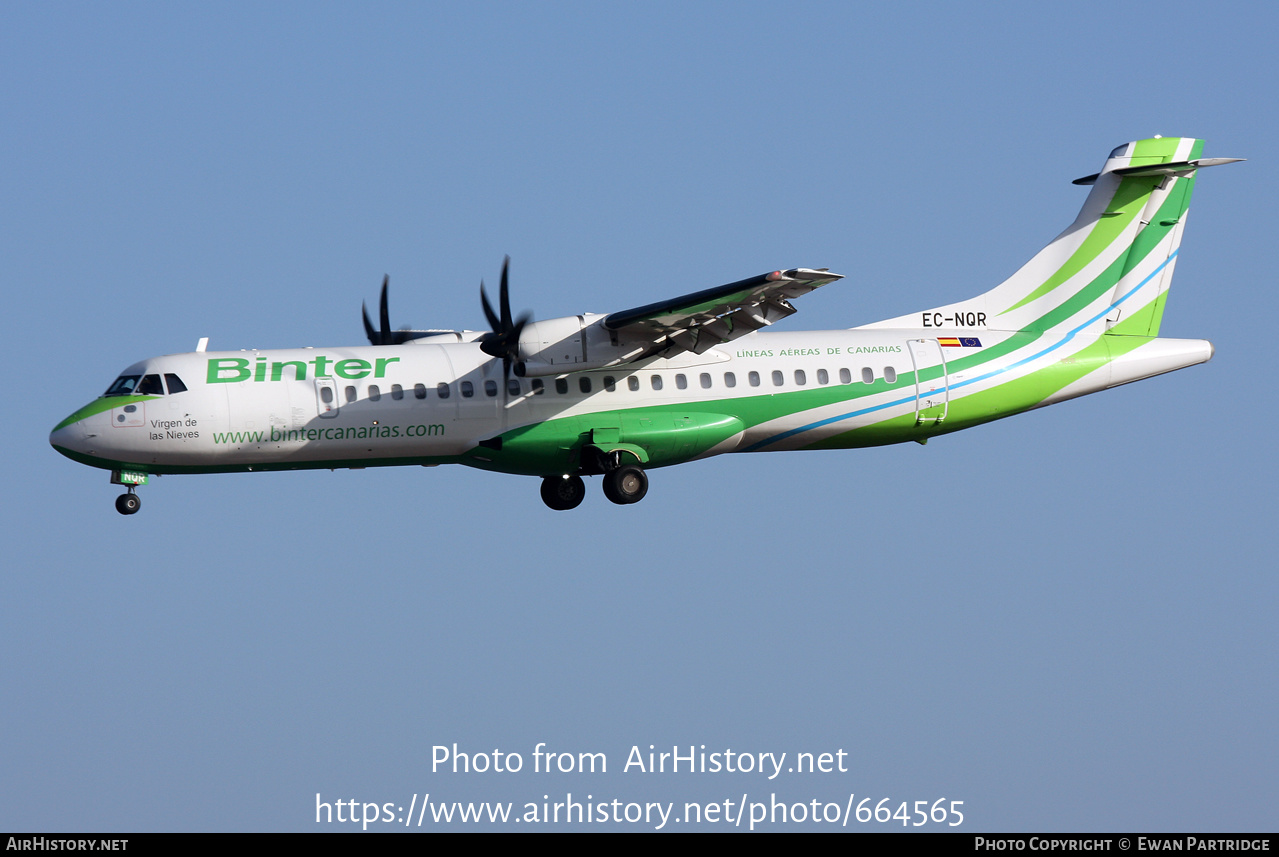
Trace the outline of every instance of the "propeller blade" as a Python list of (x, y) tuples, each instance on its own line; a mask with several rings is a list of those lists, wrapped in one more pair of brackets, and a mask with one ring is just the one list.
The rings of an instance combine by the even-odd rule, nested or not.
[(498, 317), (494, 312), (488, 299), (486, 293), (483, 280), (481, 281), (481, 290), (482, 306), (487, 320), (491, 329), (495, 334), (500, 332), (501, 326)]
[(379, 344), (383, 345), (392, 344), (393, 338), (389, 318), (388, 295), (389, 275), (384, 275), (380, 299), (380, 319), (381, 327), (380, 331)]
[(532, 320), (531, 313), (525, 312), (514, 322), (509, 335), (510, 341), (513, 346), (518, 346), (524, 327)]
[(367, 337), (371, 345), (379, 345), (377, 333), (374, 328), (367, 312), (367, 305), (362, 303), (363, 321)]
[(510, 258), (508, 254), (504, 260), (500, 283), (500, 302), (502, 329), (504, 334), (512, 328), (512, 319), (509, 295), (509, 266)]
[(525, 313), (513, 321), (510, 303), (509, 276), (509, 255), (504, 261), (500, 282), (499, 295), (499, 312), (494, 310), (488, 298), (483, 281), (481, 283), (481, 297), (482, 307), (491, 330), (478, 341), (482, 351), (490, 356), (501, 359), (503, 363), (504, 383), (509, 380), (513, 363), (518, 359), (519, 344), (523, 329), (531, 319), (531, 313)]
[(383, 345), (402, 344), (413, 338), (410, 331), (406, 328), (399, 330), (392, 330), (389, 317), (389, 275), (384, 275), (379, 304), (379, 314), (380, 328), (375, 328), (367, 310), (367, 304), (362, 302), (362, 314), (365, 331), (371, 345)]

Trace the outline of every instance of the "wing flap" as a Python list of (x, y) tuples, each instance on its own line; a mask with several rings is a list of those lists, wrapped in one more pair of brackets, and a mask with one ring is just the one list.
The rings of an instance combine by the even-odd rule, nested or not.
[(796, 310), (790, 300), (843, 277), (826, 269), (798, 268), (773, 272), (668, 300), (610, 314), (602, 322), (603, 327), (619, 340), (647, 342), (644, 353), (649, 354), (671, 347), (700, 354), (717, 345), (731, 341), (794, 314)]

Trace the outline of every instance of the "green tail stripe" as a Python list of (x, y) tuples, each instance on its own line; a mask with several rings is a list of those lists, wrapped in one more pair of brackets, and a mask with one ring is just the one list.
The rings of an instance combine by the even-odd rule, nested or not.
[(1106, 211), (1115, 215), (1104, 217), (1096, 223), (1088, 237), (1060, 269), (1042, 285), (999, 315), (1015, 310), (1046, 294), (1079, 272), (1117, 239), (1144, 208), (1145, 201), (1158, 183), (1158, 178), (1142, 178), (1122, 181)]
[(1172, 230), (1185, 212), (1189, 197), (1189, 192), (1182, 194), (1170, 194), (1155, 217), (1135, 238), (1129, 251), (1117, 259), (1092, 281), (1058, 306), (1027, 325), (1025, 329), (1045, 331), (1066, 320), (1104, 295), (1113, 291), (1124, 275), (1128, 273), (1148, 255)]
[[(1135, 177), (1122, 180), (1107, 206), (1106, 215), (1101, 218), (1081, 245), (1051, 277), (1025, 297), (998, 314), (1002, 315), (1019, 308), (1046, 294), (1082, 270), (1116, 240), (1122, 233), (1144, 210), (1150, 195), (1163, 179), (1159, 177)], [(1138, 142), (1131, 160), (1134, 165), (1164, 163), (1175, 157), (1180, 138), (1157, 138)], [(1203, 141), (1196, 141), (1192, 149), (1191, 158), (1200, 157)]]

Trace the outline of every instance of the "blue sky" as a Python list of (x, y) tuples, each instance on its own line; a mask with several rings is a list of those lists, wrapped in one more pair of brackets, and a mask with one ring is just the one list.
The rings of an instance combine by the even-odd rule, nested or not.
[[(5, 571), (0, 583), (0, 830), (315, 830), (315, 799), (402, 804), (427, 791), (437, 801), (670, 800), (963, 800), (964, 830), (1274, 830), (1276, 739), (1273, 398), (1260, 391), (1277, 301), (1261, 257), (1275, 227), (1274, 8), (1261, 4), (1058, 4), (467, 4), (20, 4), (0, 8), (0, 224), (8, 365), (21, 368), (23, 419), (6, 421)], [(787, 266), (829, 267), (847, 278), (805, 298), (785, 329), (848, 327), (978, 294), (1008, 275), (1072, 219), (1085, 194), (1069, 180), (1096, 171), (1115, 144), (1156, 134), (1206, 137), (1208, 155), (1250, 159), (1200, 178), (1163, 327), (1164, 335), (1213, 340), (1218, 354), (1206, 365), (907, 448), (724, 457), (653, 473), (646, 501), (616, 508), (592, 491), (574, 514), (546, 511), (531, 480), (453, 468), (165, 477), (145, 487), (142, 514), (121, 519), (106, 474), (65, 461), (47, 446), (48, 431), (134, 361), (212, 340), (211, 348), (354, 344), (364, 339), (358, 311), (389, 273), (395, 325), (482, 327), (477, 285), (511, 255), (514, 302), (541, 317), (618, 310)], [(848, 772), (781, 776), (622, 772), (631, 747), (759, 753), (847, 751)], [(520, 774), (431, 773), (433, 746), (523, 754)], [(605, 753), (608, 773), (537, 775), (528, 770), (538, 741), (560, 751)]]

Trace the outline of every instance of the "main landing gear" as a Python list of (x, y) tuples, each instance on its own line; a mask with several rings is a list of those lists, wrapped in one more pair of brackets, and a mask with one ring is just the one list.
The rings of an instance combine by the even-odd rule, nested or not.
[(139, 511), (141, 504), (140, 498), (134, 492), (133, 488), (129, 486), (128, 493), (120, 495), (116, 498), (115, 505), (117, 511), (123, 515), (133, 515)]
[(585, 496), (586, 491), (584, 481), (576, 474), (566, 476), (549, 476), (544, 478), (541, 487), (541, 496), (545, 504), (553, 510), (570, 510), (580, 505)]
[(624, 505), (636, 503), (643, 499), (648, 489), (648, 479), (642, 468), (637, 465), (624, 465), (603, 474), (603, 490), (607, 498), (615, 504)]
[[(643, 499), (648, 489), (648, 478), (642, 467), (628, 463), (608, 470), (603, 475), (603, 490), (606, 497), (615, 504), (626, 505), (636, 503)], [(545, 504), (553, 510), (571, 510), (582, 503), (586, 491), (584, 482), (579, 475), (549, 476), (542, 479), (541, 496)]]

